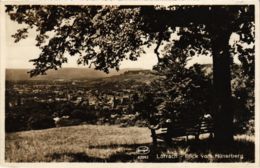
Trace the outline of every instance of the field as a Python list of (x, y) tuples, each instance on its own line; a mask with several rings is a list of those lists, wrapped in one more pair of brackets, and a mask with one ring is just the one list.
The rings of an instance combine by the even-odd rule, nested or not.
[(34, 131), (26, 131), (6, 134), (6, 148), (5, 158), (7, 162), (146, 162), (150, 161), (163, 162), (215, 162), (228, 162), (232, 161), (239, 162), (254, 162), (254, 140), (253, 136), (240, 135), (235, 137), (235, 141), (234, 146), (224, 151), (218, 151), (218, 146), (217, 148), (212, 145), (206, 136), (202, 136), (199, 142), (193, 140), (187, 141), (177, 141), (171, 146), (167, 146), (163, 143), (159, 143), (158, 151), (156, 160), (151, 160), (151, 158), (141, 158), (135, 150), (140, 146), (147, 146), (151, 147), (151, 140), (149, 128), (130, 127), (126, 128), (122, 128), (118, 126), (107, 126), (85, 125), (56, 128)]
[(36, 131), (27, 131), (16, 133), (11, 133), (6, 135), (6, 160), (13, 162), (34, 162), (39, 161), (43, 162), (58, 161), (72, 162), (73, 161), (97, 161), (95, 162), (104, 161), (112, 161), (118, 157), (122, 153), (131, 153), (131, 148), (140, 144), (149, 143), (151, 142), (150, 133), (147, 128), (139, 128), (135, 127), (125, 128), (121, 128), (117, 126), (105, 126), (85, 125), (77, 126), (56, 128)]

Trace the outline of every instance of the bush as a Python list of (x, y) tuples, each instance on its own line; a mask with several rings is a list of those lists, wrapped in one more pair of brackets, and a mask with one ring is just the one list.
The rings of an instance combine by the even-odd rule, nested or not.
[(27, 124), (28, 129), (43, 129), (55, 127), (55, 124), (53, 118), (49, 116), (42, 114), (35, 114), (30, 117), (29, 118)]
[(6, 115), (5, 122), (5, 131), (8, 132), (12, 132), (24, 130), (26, 129), (26, 124), (27, 122), (24, 116), (16, 114), (12, 114), (14, 115)]
[(85, 121), (91, 123), (95, 123), (97, 120), (97, 114), (96, 116), (95, 112), (91, 111), (87, 111), (83, 110), (85, 111), (78, 109), (74, 110), (70, 115), (70, 118), (73, 119), (80, 119), (81, 121)]

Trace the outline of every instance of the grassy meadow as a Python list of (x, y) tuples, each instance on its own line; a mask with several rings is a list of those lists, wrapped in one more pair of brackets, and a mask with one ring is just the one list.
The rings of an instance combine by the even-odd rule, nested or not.
[(135, 127), (121, 128), (118, 126), (107, 126), (85, 125), (79, 126), (64, 127), (33, 131), (28, 131), (6, 134), (6, 161), (15, 162), (49, 162), (56, 161), (61, 162), (86, 161), (92, 161), (97, 162), (101, 161), (105, 162), (109, 159), (112, 160), (116, 155), (120, 155), (120, 153), (131, 152), (131, 147), (140, 144), (151, 143), (150, 133), (148, 128), (139, 128)]
[[(162, 142), (159, 141), (156, 158), (150, 159), (153, 157), (145, 158), (141, 158), (135, 150), (140, 146), (147, 146), (151, 147), (151, 142), (150, 131), (148, 128), (132, 127), (124, 128), (117, 126), (79, 125), (81, 126), (62, 127), (42, 130), (11, 133), (6, 134), (5, 156), (6, 162), (147, 162), (151, 161), (160, 162), (234, 162), (254, 162), (254, 136), (239, 135), (235, 136), (235, 144), (229, 149), (219, 151), (219, 147), (214, 147), (209, 139), (203, 135), (200, 137), (201, 141), (196, 141), (191, 138), (188, 142), (183, 139), (179, 139), (169, 146)], [(227, 155), (232, 158), (226, 159)]]

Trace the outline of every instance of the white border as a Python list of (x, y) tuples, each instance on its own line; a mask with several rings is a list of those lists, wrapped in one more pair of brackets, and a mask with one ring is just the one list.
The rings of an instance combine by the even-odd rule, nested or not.
[(14, 167), (25, 168), (29, 167), (36, 168), (43, 168), (50, 167), (54, 168), (58, 167), (62, 168), (66, 167), (67, 168), (85, 168), (89, 166), (89, 167), (94, 168), (105, 168), (103, 167), (123, 168), (127, 167), (128, 168), (156, 168), (160, 167), (167, 168), (212, 168), (210, 167), (219, 168), (258, 168), (260, 167), (256, 164), (252, 163), (46, 163), (42, 162), (44, 163), (12, 163), (4, 164), (4, 166), (9, 167)]
[(260, 157), (259, 153), (260, 149), (260, 122), (260, 99), (260, 66), (259, 68), (260, 62), (260, 47), (259, 49), (260, 43), (260, 4), (258, 0), (255, 7), (255, 162), (258, 163), (259, 168), (260, 166)]
[(5, 44), (5, 40), (6, 38), (5, 33), (6, 35), (5, 22), (4, 7), (1, 3), (0, 10), (0, 57), (1, 55), (0, 64), (0, 92), (1, 90), (0, 95), (0, 166), (2, 162), (3, 164), (4, 159), (4, 155), (5, 149), (4, 151), (5, 143), (5, 129), (4, 125), (5, 113), (5, 91), (5, 59), (6, 59), (5, 55), (6, 48), (4, 44)]
[(138, 5), (189, 5), (238, 5), (255, 4), (259, 1), (255, 0), (228, 0), (228, 3), (227, 0), (1, 0), (2, 4), (15, 4), (19, 5), (26, 4), (53, 5), (60, 5), (58, 4), (67, 5)]
[[(259, 67), (260, 63), (259, 52), (260, 54), (259, 47), (260, 45), (259, 40), (260, 36), (259, 35), (260, 31), (259, 24), (259, 0), (229, 0), (227, 3), (227, 0), (84, 0), (23, 0), (0, 0), (0, 50), (1, 58), (0, 63), (1, 67), (0, 72), (0, 105), (0, 138), (0, 168), (5, 167), (35, 167), (39, 168), (46, 167), (69, 167), (67, 168), (77, 167), (81, 168), (88, 166), (95, 168), (104, 167), (114, 167), (118, 168), (127, 167), (139, 168), (142, 167), (153, 168), (162, 166), (166, 168), (179, 167), (194, 167), (203, 168), (214, 167), (218, 168), (229, 167), (243, 168), (248, 167), (260, 168), (260, 159), (259, 150), (260, 146), (259, 142), (260, 138), (260, 130), (259, 125), (260, 113), (260, 69)], [(5, 137), (4, 128), (4, 117), (5, 105), (4, 101), (5, 97), (5, 72), (6, 52), (5, 39), (6, 41), (5, 32), (5, 9), (4, 5), (8, 5), (9, 4), (15, 4), (20, 5), (24, 4), (55, 5), (113, 5), (192, 5), (238, 5), (236, 4), (243, 5), (248, 4), (255, 5), (255, 34), (256, 32), (255, 39), (255, 64), (256, 68), (255, 79), (255, 137), (255, 163), (43, 163), (6, 163), (4, 156), (4, 141)]]

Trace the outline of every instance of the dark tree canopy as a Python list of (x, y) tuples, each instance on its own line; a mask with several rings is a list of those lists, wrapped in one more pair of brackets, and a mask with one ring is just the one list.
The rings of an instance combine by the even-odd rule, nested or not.
[[(31, 60), (35, 64), (35, 69), (30, 72), (32, 76), (45, 73), (49, 69), (56, 69), (61, 67), (68, 60), (64, 53), (73, 56), (78, 55), (78, 63), (91, 66), (94, 65), (95, 69), (107, 72), (112, 68), (119, 69), (120, 62), (124, 59), (136, 60), (143, 52), (143, 46), (147, 45), (156, 44), (155, 52), (160, 58), (158, 49), (163, 41), (169, 41), (172, 33), (179, 27), (178, 32), (180, 36), (179, 42), (175, 46), (186, 50), (186, 55), (205, 54), (209, 54), (211, 52), (211, 39), (218, 31), (222, 31), (228, 33), (228, 39), (232, 33), (237, 33), (240, 37), (240, 41), (235, 44), (232, 49), (232, 53), (237, 54), (248, 72), (254, 70), (254, 48), (245, 48), (245, 43), (250, 44), (254, 42), (254, 6), (173, 6), (169, 7), (159, 6), (143, 6), (139, 7), (131, 6), (41, 6), (33, 5), (31, 6), (7, 6), (6, 11), (10, 16), (11, 19), (19, 23), (23, 23), (27, 25), (22, 29), (18, 30), (14, 37), (16, 42), (26, 37), (29, 29), (36, 28), (37, 34), (36, 39), (37, 45), (42, 51), (40, 55), (37, 59)], [(219, 27), (221, 30), (214, 30)]]
[(35, 64), (35, 69), (30, 72), (32, 76), (45, 73), (49, 69), (55, 69), (60, 68), (62, 64), (67, 62), (67, 57), (63, 54), (67, 53), (72, 56), (79, 55), (78, 63), (86, 65), (94, 65), (95, 69), (102, 70), (106, 72), (113, 68), (119, 69), (119, 62), (123, 60), (127, 53), (127, 58), (135, 61), (142, 51), (141, 45), (143, 44), (142, 36), (145, 34), (140, 29), (139, 12), (137, 9), (118, 9), (118, 7), (108, 6), (104, 7), (98, 6), (24, 6), (9, 6), (6, 11), (8, 12), (11, 18), (19, 23), (24, 23), (29, 26), (20, 30), (14, 35), (16, 43), (23, 38), (27, 38), (28, 29), (36, 27), (36, 31), (38, 32), (36, 39), (37, 45), (42, 51), (38, 59), (31, 60)]

